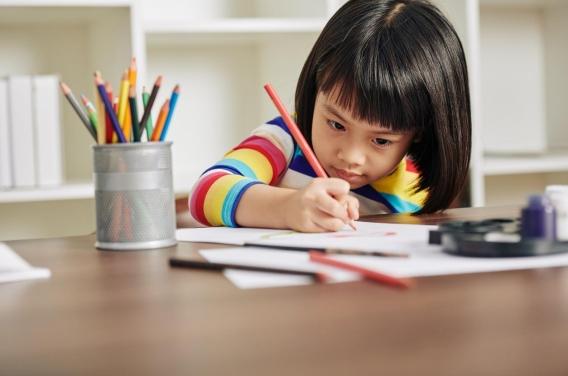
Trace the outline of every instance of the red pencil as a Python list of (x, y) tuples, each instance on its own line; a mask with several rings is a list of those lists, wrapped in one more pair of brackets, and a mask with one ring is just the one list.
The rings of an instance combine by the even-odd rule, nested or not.
[(318, 177), (328, 177), (325, 171), (322, 167), (296, 124), (285, 108), (275, 91), (270, 84), (265, 84), (264, 88), (272, 100), (291, 133), (294, 139), (298, 144), (308, 162)]
[(331, 266), (358, 273), (365, 278), (379, 283), (402, 288), (409, 288), (412, 284), (410, 280), (397, 278), (392, 276), (374, 271), (369, 269), (345, 262), (334, 259), (325, 255), (324, 253), (316, 251), (310, 251), (309, 254), (310, 261)]
[[(285, 108), (276, 92), (270, 84), (265, 84), (264, 88), (272, 100), (278, 111), (282, 117), (293, 137), (299, 146), (310, 165), (318, 177), (322, 177), (324, 178), (328, 177), (325, 171), (320, 164), (317, 158), (294, 121)], [(348, 224), (354, 231), (356, 228), (353, 220), (350, 220)]]

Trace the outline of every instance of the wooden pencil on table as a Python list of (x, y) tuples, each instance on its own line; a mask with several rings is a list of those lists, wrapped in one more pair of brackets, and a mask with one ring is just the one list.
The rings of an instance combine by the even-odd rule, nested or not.
[[(140, 127), (144, 125), (148, 119), (151, 113), (152, 108), (159, 90), (161, 85), (162, 79), (162, 75), (158, 76), (154, 84), (152, 91), (148, 100), (147, 104), (144, 109), (143, 115), (139, 124)], [(148, 134), (148, 139), (150, 139), (152, 135)], [(139, 129), (141, 129), (141, 133), (143, 132), (142, 128)]]
[(97, 141), (97, 136), (96, 132), (92, 127), (89, 119), (82, 109), (80, 105), (77, 101), (70, 88), (64, 82), (60, 82), (60, 86), (66, 98), (72, 107), (79, 117), (81, 121), (84, 125), (95, 141)]
[(309, 251), (309, 257), (310, 261), (330, 266), (360, 274), (363, 278), (382, 284), (405, 289), (412, 286), (412, 281), (404, 278), (399, 278), (351, 263), (332, 258), (319, 251)]
[(276, 268), (260, 266), (210, 262), (206, 262), (172, 257), (169, 261), (170, 266), (175, 267), (180, 267), (213, 271), (223, 271), (227, 269), (243, 270), (248, 271), (283, 274), (292, 275), (305, 276), (315, 279), (313, 280), (324, 282), (327, 278), (324, 273), (292, 269)]
[(161, 109), (152, 134), (151, 141), (160, 141), (160, 136), (162, 132), (169, 110), (169, 99), (167, 99)]

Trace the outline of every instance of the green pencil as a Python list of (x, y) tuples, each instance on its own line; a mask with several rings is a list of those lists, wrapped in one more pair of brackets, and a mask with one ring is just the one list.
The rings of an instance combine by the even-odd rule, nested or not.
[[(153, 133), (153, 125), (152, 127), (153, 122), (151, 114), (148, 114), (148, 119), (145, 125), (146, 132), (147, 134), (147, 140), (150, 141), (152, 133)], [(144, 87), (143, 86), (142, 99), (144, 107), (145, 108), (146, 108), (148, 104), (150, 95), (146, 88)], [(143, 133), (143, 129), (141, 129), (141, 134)]]
[(136, 91), (134, 86), (129, 87), (129, 104), (131, 115), (131, 120), (132, 128), (133, 132), (134, 142), (141, 142), (141, 134), (138, 122), (139, 122), (138, 115), (136, 99)]

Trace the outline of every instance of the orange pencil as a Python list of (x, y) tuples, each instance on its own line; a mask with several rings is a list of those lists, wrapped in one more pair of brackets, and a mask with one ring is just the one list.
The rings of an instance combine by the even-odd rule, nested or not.
[(161, 133), (167, 117), (167, 115), (169, 111), (169, 99), (167, 99), (161, 109), (154, 129), (152, 134), (151, 141), (159, 141)]

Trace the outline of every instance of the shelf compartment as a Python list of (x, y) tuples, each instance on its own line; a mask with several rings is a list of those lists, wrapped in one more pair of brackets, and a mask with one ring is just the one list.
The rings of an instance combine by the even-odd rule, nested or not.
[(484, 157), (483, 167), (484, 175), (488, 176), (503, 175), (526, 174), (560, 172), (568, 171), (568, 152), (549, 153), (540, 155), (522, 156), (488, 156)]

